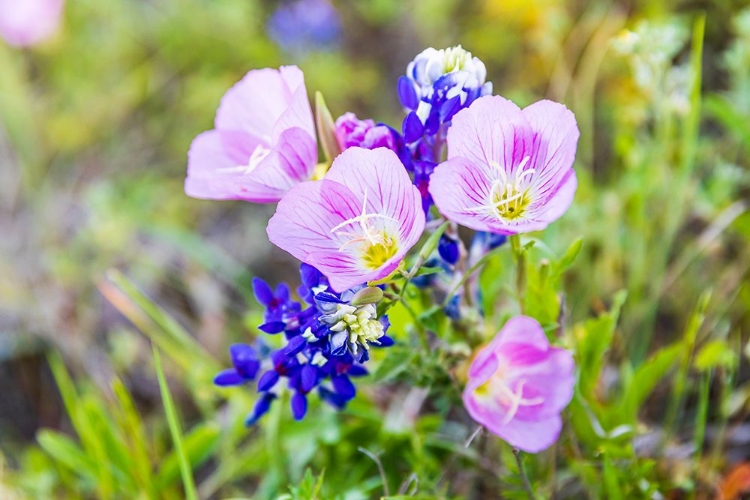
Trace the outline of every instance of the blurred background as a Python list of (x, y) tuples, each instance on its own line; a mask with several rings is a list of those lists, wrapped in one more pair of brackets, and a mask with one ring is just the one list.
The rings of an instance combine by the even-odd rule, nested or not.
[[(750, 15), (744, 0), (587, 1), (581, 0), (303, 0), (284, 2), (257, 0), (68, 0), (62, 8), (58, 26), (36, 43), (0, 42), (0, 497), (71, 498), (96, 494), (36, 443), (41, 428), (74, 433), (47, 357), (54, 352), (58, 370), (64, 365), (83, 393), (114, 401), (112, 379), (122, 380), (144, 420), (163, 418), (148, 340), (121, 311), (130, 307), (113, 283), (125, 276), (193, 336), (208, 354), (226, 365), (228, 344), (250, 338), (256, 306), (249, 289), (251, 276), (296, 282), (296, 263), (265, 240), (265, 226), (274, 206), (192, 200), (183, 193), (187, 149), (195, 135), (210, 128), (221, 95), (250, 69), (295, 64), (304, 70), (308, 92), (322, 91), (335, 118), (347, 111), (400, 128), (403, 117), (394, 87), (409, 61), (426, 47), (461, 45), (485, 62), (495, 92), (525, 105), (545, 97), (565, 103), (575, 112), (582, 134), (576, 166), (581, 184), (573, 208), (542, 237), (561, 253), (575, 237), (584, 237), (583, 252), (565, 280), (566, 321), (571, 324), (606, 310), (618, 289), (629, 292), (612, 358), (640, 363), (648, 352), (681, 336), (700, 296), (705, 297), (705, 333), (738, 350), (749, 329), (750, 217), (746, 214), (750, 182)], [(185, 369), (177, 364), (166, 365), (185, 425), (210, 418), (197, 388), (180, 388)], [(206, 498), (220, 490), (253, 492), (259, 475), (245, 471), (206, 487)], [(706, 15), (700, 95), (693, 93), (695, 22)], [(737, 411), (744, 411), (749, 394), (746, 369), (737, 372)], [(167, 439), (163, 424), (156, 424), (155, 450)], [(748, 456), (747, 441), (738, 443), (738, 461)], [(13, 8), (13, 0), (0, 3), (0, 18)], [(246, 478), (241, 489), (228, 486), (236, 476)]]

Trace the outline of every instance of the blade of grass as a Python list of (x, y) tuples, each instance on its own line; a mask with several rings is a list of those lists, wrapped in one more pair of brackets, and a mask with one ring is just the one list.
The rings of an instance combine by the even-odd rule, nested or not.
[(196, 487), (194, 482), (190, 465), (184, 451), (179, 422), (163, 369), (159, 352), (157, 347), (153, 345), (153, 354), (155, 367), (168, 425), (174, 446), (179, 462), (185, 494), (186, 500), (198, 500)]

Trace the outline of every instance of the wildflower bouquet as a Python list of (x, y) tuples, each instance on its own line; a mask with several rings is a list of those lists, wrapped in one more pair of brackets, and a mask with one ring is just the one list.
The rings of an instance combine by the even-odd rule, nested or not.
[[(518, 450), (537, 453), (555, 444), (564, 425), (560, 415), (573, 396), (576, 379), (573, 356), (563, 345), (560, 299), (553, 287), (579, 246), (575, 245), (559, 263), (544, 259), (529, 277), (527, 255), (537, 240), (520, 235), (544, 229), (567, 212), (578, 185), (573, 167), (579, 133), (573, 113), (559, 103), (543, 100), (522, 109), (502, 96), (493, 95), (483, 62), (459, 46), (443, 50), (427, 49), (410, 62), (396, 89), (406, 114), (400, 130), (346, 113), (334, 121), (319, 94), (314, 118), (301, 70), (294, 66), (251, 71), (224, 95), (216, 115), (215, 128), (196, 137), (190, 149), (185, 191), (198, 198), (279, 204), (266, 229), (270, 242), (302, 261), (296, 295), (285, 282), (273, 287), (258, 277), (252, 282), (256, 298), (266, 311), (258, 330), (276, 338), (231, 346), (232, 367), (215, 376), (218, 386), (254, 385), (259, 395), (246, 423), (253, 426), (277, 400), (288, 398), (294, 418), (301, 421), (308, 412), (308, 399), (314, 395), (340, 410), (357, 395), (355, 380), (366, 376), (373, 350), (399, 346), (415, 355), (396, 359), (404, 372), (430, 372), (419, 382), (462, 403), (449, 411), (470, 430), (485, 428)], [(498, 286), (499, 277), (480, 278), (490, 255), (509, 253), (516, 270), (512, 290)], [(535, 289), (527, 292), (532, 277)]]

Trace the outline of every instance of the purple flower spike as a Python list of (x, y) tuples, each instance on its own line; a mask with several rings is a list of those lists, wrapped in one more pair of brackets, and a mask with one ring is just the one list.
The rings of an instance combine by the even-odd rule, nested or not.
[(29, 47), (45, 41), (52, 37), (58, 29), (62, 15), (64, 0), (0, 0), (0, 36), (9, 44), (16, 47)]
[(473, 419), (514, 447), (530, 453), (536, 453), (550, 447), (558, 438), (562, 427), (561, 412), (572, 399), (575, 381), (573, 356), (565, 349), (551, 347), (542, 328), (536, 320), (525, 316), (518, 316), (510, 319), (489, 345), (481, 350), (472, 362), (468, 372), (469, 380), (463, 394), (464, 405)]
[(514, 234), (540, 230), (563, 215), (571, 205), (577, 186), (577, 181), (573, 166), (579, 134), (574, 115), (563, 105), (545, 100), (533, 104), (522, 110), (510, 101), (498, 96), (480, 97), (468, 108), (457, 113), (448, 132), (448, 160), (437, 167), (430, 180), (430, 192), (440, 212), (450, 220), (479, 231), (487, 231), (497, 234)]
[(412, 184), (408, 174), (395, 153), (385, 148), (370, 150), (355, 147), (342, 152), (334, 161), (324, 180), (304, 183), (294, 187), (279, 204), (276, 212), (269, 222), (267, 232), (272, 243), (287, 251), (300, 260), (319, 269), (328, 279), (333, 290), (340, 292), (363, 283), (384, 278), (396, 269), (410, 248), (416, 244), (424, 229), (425, 217), (421, 207), (420, 193)]
[(317, 161), (317, 146), (311, 108), (308, 100), (302, 72), (295, 66), (286, 66), (276, 70), (269, 68), (251, 71), (224, 95), (216, 115), (215, 129), (202, 133), (195, 138), (188, 154), (188, 173), (185, 183), (185, 191), (189, 196), (206, 199), (241, 200), (259, 203), (277, 202), (293, 186), (312, 177)]

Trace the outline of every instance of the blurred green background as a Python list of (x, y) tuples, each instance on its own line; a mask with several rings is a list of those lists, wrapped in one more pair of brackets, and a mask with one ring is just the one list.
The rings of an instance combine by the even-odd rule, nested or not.
[[(556, 252), (562, 252), (575, 237), (584, 237), (583, 252), (564, 282), (566, 321), (571, 324), (605, 311), (619, 289), (629, 293), (611, 351), (613, 363), (626, 359), (638, 366), (648, 352), (681, 336), (700, 296), (707, 297), (701, 334), (739, 352), (750, 330), (750, 217), (747, 213), (750, 179), (750, 12), (743, 1), (421, 0), (358, 0), (334, 2), (343, 26), (339, 45), (284, 51), (268, 37), (266, 26), (278, 3), (253, 0), (67, 0), (61, 29), (51, 40), (27, 50), (0, 43), (0, 458), (5, 456), (6, 474), (0, 461), (0, 498), (137, 497), (96, 487), (97, 479), (76, 480), (69, 463), (35, 445), (41, 428), (82, 432), (66, 411), (58, 387), (63, 364), (57, 359), (57, 385), (47, 362), (48, 353), (59, 353), (83, 394), (102, 405), (124, 403), (112, 380), (122, 380), (153, 436), (148, 454), (163, 455), (168, 441), (148, 338), (121, 312), (132, 305), (119, 292), (123, 274), (188, 331), (216, 365), (184, 378), (188, 367), (172, 360), (165, 366), (184, 422), (223, 420), (205, 373), (226, 362), (228, 344), (249, 339), (255, 305), (249, 292), (250, 276), (296, 282), (296, 263), (265, 240), (265, 224), (274, 207), (190, 199), (181, 190), (191, 138), (210, 127), (221, 95), (250, 69), (297, 63), (305, 73), (308, 92), (321, 91), (335, 117), (348, 111), (399, 127), (403, 116), (394, 87), (409, 61), (425, 48), (460, 44), (485, 62), (496, 92), (524, 105), (545, 97), (565, 103), (575, 112), (582, 133), (576, 167), (581, 182), (573, 208), (542, 237)], [(238, 427), (231, 442), (246, 443), (246, 458), (201, 491), (207, 495), (271, 497), (283, 480), (277, 477), (257, 490), (270, 456), (252, 465), (252, 445)], [(695, 94), (694, 25), (703, 15), (706, 21), (702, 56), (702, 85)], [(747, 369), (736, 370), (738, 409), (748, 405)], [(346, 433), (367, 432), (366, 417), (342, 430)], [(300, 457), (290, 479), (298, 482), (308, 458)], [(234, 417), (250, 409), (246, 399), (235, 400)], [(179, 489), (142, 498), (180, 498)], [(338, 443), (341, 437), (317, 436), (323, 442)], [(358, 477), (373, 473), (369, 461)]]

